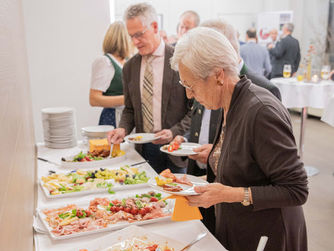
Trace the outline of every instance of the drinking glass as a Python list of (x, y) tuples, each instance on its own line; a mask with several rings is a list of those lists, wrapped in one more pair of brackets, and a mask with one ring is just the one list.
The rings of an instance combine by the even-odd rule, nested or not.
[(285, 78), (289, 78), (291, 75), (291, 65), (286, 64), (285, 66), (284, 64), (283, 71), (283, 77)]
[(321, 78), (324, 80), (328, 80), (329, 78), (330, 69), (330, 65), (324, 65), (321, 70)]

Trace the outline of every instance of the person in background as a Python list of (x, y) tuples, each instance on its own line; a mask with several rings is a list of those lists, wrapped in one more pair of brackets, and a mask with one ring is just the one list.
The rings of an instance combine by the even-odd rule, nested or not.
[[(193, 157), (189, 155), (187, 173), (192, 175), (199, 176), (206, 175), (207, 171), (207, 163), (201, 163), (197, 158), (201, 156), (203, 153), (211, 150), (213, 141), (216, 134), (218, 119), (222, 109), (212, 110), (205, 109), (205, 107), (195, 100), (192, 108), (191, 119), (191, 124), (190, 131), (186, 133), (185, 138), (181, 136), (176, 136), (173, 141), (177, 142), (180, 144), (187, 140), (190, 142), (198, 143), (203, 146), (194, 151), (199, 151), (199, 154)], [(237, 54), (239, 63), (238, 68), (240, 75), (244, 75), (248, 78), (255, 84), (260, 86), (268, 90), (280, 100), (281, 98), (279, 89), (267, 79), (260, 75), (258, 75), (253, 72), (249, 71), (239, 54), (239, 44), (235, 29), (228, 23), (219, 19), (213, 19), (202, 22), (200, 26), (204, 27), (211, 28), (223, 34), (230, 42)], [(213, 234), (215, 230), (215, 224), (214, 207), (206, 209), (200, 208), (203, 218), (203, 222)]]
[(329, 75), (329, 79), (334, 81), (334, 70), (332, 71), (331, 71)]
[(181, 14), (181, 15), (179, 19), (178, 30), (178, 38), (180, 38), (190, 30), (198, 26), (200, 22), (200, 18), (198, 14), (195, 11), (189, 10)]
[(108, 134), (109, 142), (116, 144), (121, 143), (126, 135), (130, 134), (135, 127), (137, 133), (153, 133), (160, 138), (150, 143), (140, 145), (136, 144), (136, 148), (155, 170), (158, 173), (167, 168), (176, 173), (186, 173), (186, 163), (179, 157), (168, 155), (160, 151), (161, 145), (169, 143), (177, 135), (182, 135), (190, 128), (190, 106), (189, 101), (186, 96), (185, 90), (179, 83), (179, 76), (177, 72), (172, 70), (170, 66), (170, 59), (173, 55), (174, 49), (164, 43), (159, 34), (156, 11), (152, 6), (146, 3), (140, 3), (129, 6), (124, 15), (128, 32), (134, 44), (138, 50), (138, 54), (134, 55), (124, 66), (123, 71), (123, 78), (125, 107), (123, 111), (119, 127)]
[(272, 71), (270, 75), (271, 78), (278, 77), (283, 77), (283, 65), (287, 64), (291, 65), (291, 75), (293, 75), (298, 69), (301, 57), (300, 52), (300, 48), (298, 40), (292, 37), (292, 33), (294, 29), (294, 25), (291, 23), (285, 23), (282, 29), (283, 35), (281, 40), (277, 43), (275, 47), (271, 44), (268, 45), (269, 52), (272, 60), (271, 65), (272, 63)]
[(253, 71), (257, 74), (260, 75), (268, 77), (270, 73), (272, 68), (271, 65), (268, 50), (264, 47), (262, 46), (257, 43), (257, 39), (256, 30), (252, 28), (246, 31), (246, 39), (247, 43), (241, 46), (240, 49), (240, 54), (246, 65)]
[(203, 27), (199, 27), (190, 31), (178, 41), (171, 62), (173, 69), (178, 70), (180, 75), (180, 84), (186, 87), (187, 98), (194, 98), (210, 110), (221, 109), (213, 150), (206, 157), (208, 161), (208, 181), (213, 183), (203, 186), (195, 186), (195, 191), (200, 194), (186, 197), (190, 206), (205, 207), (215, 205), (216, 219), (216, 230), (215, 235), (225, 248), (229, 250), (256, 250), (260, 237), (264, 235), (269, 238), (265, 250), (287, 250), (302, 251), (307, 250), (307, 238), (306, 225), (302, 207), (308, 198), (307, 175), (298, 155), (289, 114), (287, 110), (280, 101), (265, 89), (255, 85), (245, 76), (239, 77), (238, 56), (226, 37), (213, 29)]
[[(89, 98), (90, 105), (93, 106), (103, 107), (103, 108), (99, 121), (99, 125), (111, 125), (115, 127), (117, 126), (124, 103), (122, 76), (122, 68), (126, 58), (129, 58), (131, 54), (131, 42), (127, 33), (125, 26), (122, 22), (117, 21), (111, 24), (106, 32), (103, 44), (103, 51), (104, 55), (97, 58), (93, 63), (92, 67), (91, 86)], [(119, 114), (118, 119), (116, 119), (116, 114)]]
[(271, 40), (270, 42), (273, 46), (274, 48), (277, 43), (279, 39), (278, 38), (278, 32), (276, 28), (272, 28), (274, 29), (270, 30), (270, 40)]

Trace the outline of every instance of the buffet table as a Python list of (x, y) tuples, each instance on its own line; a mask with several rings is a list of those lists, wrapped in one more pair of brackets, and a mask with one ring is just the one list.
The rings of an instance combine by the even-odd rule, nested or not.
[[(327, 80), (325, 81), (323, 80), (318, 83), (314, 83), (298, 82), (296, 78), (274, 78), (270, 81), (275, 84), (280, 90), (282, 98), (282, 102), (286, 108), (302, 108), (301, 119), (300, 135), (299, 148), (299, 154), (301, 159), (303, 159), (304, 142), (305, 122), (306, 122), (307, 110), (308, 107), (319, 108), (325, 108), (334, 92), (334, 85), (333, 81)], [(309, 166), (305, 166), (308, 176), (316, 175), (319, 171), (317, 168)]]
[(323, 117), (322, 115), (321, 120), (334, 127), (334, 94), (329, 100), (327, 105), (326, 106), (324, 110)]
[[(197, 220), (182, 222), (173, 222), (169, 219), (166, 220), (146, 225), (140, 225), (145, 229), (160, 235), (173, 239), (182, 243), (187, 244), (195, 238), (200, 232), (206, 232), (209, 234), (194, 246), (194, 250), (226, 250), (206, 228), (202, 222)], [(57, 250), (65, 251), (74, 250), (79, 251), (79, 249), (89, 245), (110, 233), (108, 232), (99, 233), (63, 240), (52, 240), (48, 233), (43, 233), (43, 228), (39, 219), (36, 216), (34, 224), (37, 230), (34, 235), (35, 245), (36, 250), (46, 250), (50, 251)], [(47, 199), (39, 184), (38, 187), (38, 196), (37, 207), (40, 208), (50, 207), (60, 205), (66, 205), (71, 203), (75, 203), (79, 200), (89, 200), (98, 197), (109, 195), (108, 193), (93, 194), (77, 197), (51, 199)], [(74, 155), (81, 151), (83, 149), (76, 147), (69, 149), (53, 149), (47, 148), (43, 145), (38, 145), (38, 156), (57, 163), (60, 163), (60, 157)], [(133, 147), (126, 143), (123, 143), (121, 147), (126, 153), (126, 158), (121, 161), (107, 166), (111, 168), (142, 162), (144, 159), (135, 151)], [(38, 181), (44, 174), (44, 176), (48, 174), (49, 170), (58, 171), (65, 171), (63, 167), (58, 166), (40, 161), (38, 161)], [(132, 190), (134, 195), (135, 194), (147, 191), (150, 188), (142, 188), (140, 189)], [(123, 191), (117, 191), (115, 195), (120, 196), (118, 195), (129, 193), (130, 190), (125, 190)], [(149, 169), (148, 163), (142, 165), (147, 165)]]

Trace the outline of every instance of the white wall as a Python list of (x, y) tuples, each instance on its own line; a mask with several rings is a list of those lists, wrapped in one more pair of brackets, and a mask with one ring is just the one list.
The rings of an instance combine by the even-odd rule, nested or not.
[[(77, 111), (77, 120), (78, 136), (80, 136), (80, 127), (97, 124), (101, 108), (90, 108), (88, 97), (90, 85), (91, 65), (95, 57), (102, 53), (102, 41), (107, 28), (111, 20), (109, 14), (110, 10), (109, 1), (114, 9), (115, 19), (121, 19), (126, 8), (131, 4), (143, 0), (23, 0), (25, 26), (32, 97), (36, 140), (41, 142), (43, 138), (42, 124), (40, 112), (41, 108), (51, 106), (74, 106)], [(302, 51), (305, 51), (311, 39), (323, 36), (328, 13), (328, 0), (222, 0), (150, 0), (149, 2), (154, 6), (159, 14), (163, 14), (163, 28), (170, 34), (175, 34), (179, 15), (183, 12), (190, 9), (198, 12), (202, 20), (220, 17), (231, 23), (240, 32), (242, 40), (246, 30), (256, 22), (258, 13), (268, 11), (277, 11), (292, 10), (294, 14), (295, 31), (294, 35), (301, 43)], [(324, 50), (324, 45), (319, 41), (319, 50)]]
[[(94, 108), (90, 107), (88, 98), (90, 85), (91, 65), (95, 57), (102, 53), (102, 44), (105, 33), (110, 23), (109, 10), (109, 0), (23, 0), (23, 6), (27, 46), (34, 121), (36, 141), (43, 141), (43, 134), (40, 110), (45, 107), (56, 106), (70, 106), (76, 108), (77, 128), (89, 125), (97, 125), (100, 112), (100, 108)], [(78, 129), (78, 135), (81, 133)]]

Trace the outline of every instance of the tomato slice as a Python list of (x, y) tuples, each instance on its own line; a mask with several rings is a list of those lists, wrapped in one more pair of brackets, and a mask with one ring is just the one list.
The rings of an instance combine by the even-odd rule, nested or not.
[(173, 152), (174, 150), (172, 145), (169, 145), (168, 148), (168, 152)]
[(177, 142), (174, 142), (172, 146), (173, 146), (173, 150), (177, 150), (180, 146)]

